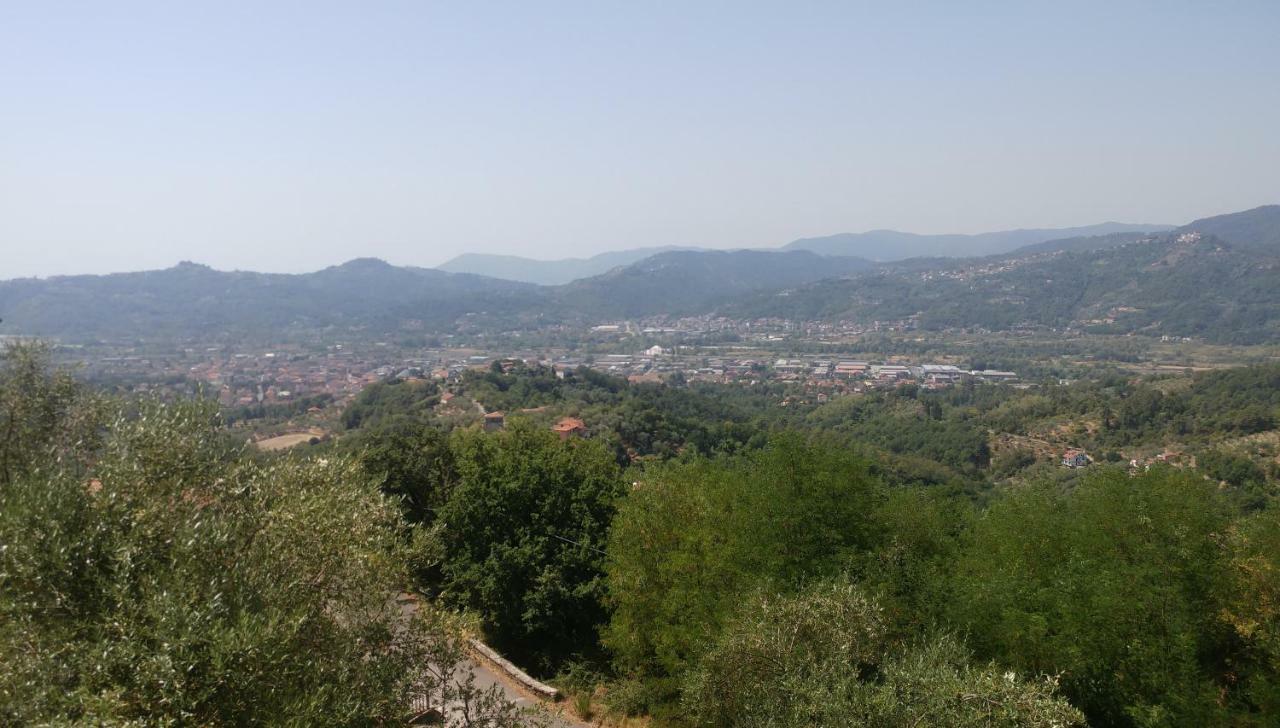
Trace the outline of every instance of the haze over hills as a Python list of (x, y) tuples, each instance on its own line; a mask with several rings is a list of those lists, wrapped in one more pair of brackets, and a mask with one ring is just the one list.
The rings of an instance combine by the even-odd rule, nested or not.
[(990, 255), (1011, 252), (1021, 247), (1058, 239), (1074, 238), (1136, 232), (1140, 233), (1159, 232), (1174, 229), (1172, 225), (1134, 224), (1108, 222), (1099, 224), (1079, 227), (1052, 229), (1024, 229), (992, 232), (968, 235), (958, 234), (925, 235), (891, 230), (876, 230), (860, 233), (844, 233), (822, 237), (800, 239), (785, 245), (783, 249), (803, 249), (826, 255), (856, 256), (876, 261), (887, 262), (916, 257), (966, 257)]
[(664, 313), (678, 314), (703, 312), (733, 297), (760, 290), (800, 284), (872, 269), (875, 265), (863, 259), (848, 257), (824, 257), (808, 251), (740, 251), (676, 251), (658, 254), (598, 276), (573, 282), (558, 290), (558, 300), (567, 308), (613, 316), (637, 316)]
[[(854, 257), (883, 262), (901, 260), (914, 257), (966, 257), (1010, 252), (1020, 247), (1051, 240), (1129, 232), (1158, 232), (1174, 229), (1172, 225), (1146, 225), (1108, 222), (1102, 224), (1071, 228), (1014, 230), (968, 235), (956, 234), (926, 235), (888, 230), (877, 230), (860, 233), (844, 233), (822, 237), (799, 239), (775, 249), (762, 250), (805, 250), (828, 256)], [(469, 273), (545, 285), (556, 285), (604, 273), (616, 267), (630, 264), (659, 253), (675, 250), (708, 250), (695, 247), (665, 246), (628, 249), (603, 253), (587, 258), (543, 260), (519, 256), (468, 253), (454, 258), (439, 266), (440, 270)]]
[(977, 328), (998, 331), (1031, 327), (1072, 328), (1099, 333), (1136, 333), (1195, 337), (1222, 343), (1253, 343), (1280, 339), (1280, 258), (1230, 244), (1212, 236), (1187, 233), (1167, 233), (1126, 241), (1087, 250), (1076, 247), (955, 262), (945, 267), (923, 270), (910, 266), (885, 266), (872, 273), (841, 280), (825, 280), (781, 292), (762, 293), (724, 308), (723, 314), (738, 317), (772, 316), (808, 320), (914, 320), (922, 329)]
[(586, 258), (570, 258), (554, 260), (540, 260), (520, 256), (471, 253), (460, 255), (439, 266), (439, 270), (460, 273), (467, 273), (543, 285), (559, 285), (579, 279), (601, 274), (620, 266), (625, 266), (656, 254), (676, 250), (690, 250), (679, 246), (662, 246), (629, 249), (602, 253)]
[(0, 281), (0, 332), (79, 338), (114, 337), (164, 338), (199, 331), (223, 334), (259, 334), (288, 327), (323, 328), (340, 325), (367, 325), (400, 317), (422, 317), (443, 326), (470, 308), (468, 296), (482, 291), (490, 301), (527, 294), (537, 289), (533, 285), (431, 269), (393, 266), (380, 260), (363, 258), (312, 273), (297, 275), (215, 270), (207, 266), (185, 262), (169, 269), (104, 275), (83, 275)]
[(1003, 255), (961, 260), (914, 260), (879, 266), (875, 271), (843, 280), (824, 280), (784, 291), (756, 294), (723, 309), (730, 316), (773, 316), (811, 320), (852, 318), (891, 321), (915, 316), (922, 328), (975, 327), (1002, 331), (1026, 326), (1073, 327), (1100, 333), (1138, 333), (1197, 337), (1216, 342), (1249, 343), (1280, 340), (1280, 205), (1199, 220), (1172, 232), (1155, 234), (1126, 233), (1048, 241)]
[(671, 251), (563, 286), (544, 286), (439, 270), (394, 266), (377, 259), (359, 259), (308, 274), (271, 274), (221, 271), (188, 262), (165, 270), (97, 276), (76, 276), (0, 281), (0, 333), (92, 338), (104, 336), (158, 338), (206, 330), (264, 337), (272, 330), (354, 327), (383, 331), (450, 331), (461, 317), (491, 317), (509, 327), (542, 324), (568, 318), (580, 320), (665, 313), (702, 313), (736, 296), (782, 285), (796, 285), (871, 268), (873, 264), (859, 259), (825, 257), (805, 251)]
[(166, 270), (98, 276), (76, 276), (0, 281), (0, 333), (57, 336), (69, 339), (124, 338), (179, 338), (199, 333), (268, 338), (288, 331), (315, 333), (335, 330), (367, 336), (445, 334), (459, 330), (506, 331), (562, 324), (584, 324), (651, 315), (679, 315), (718, 312), (735, 316), (875, 320), (918, 316), (921, 326), (1005, 329), (1022, 326), (1086, 326), (1099, 331), (1171, 334), (1237, 341), (1280, 340), (1280, 205), (1206, 219), (1168, 233), (1115, 232), (1107, 235), (1049, 240), (998, 255), (979, 258), (919, 258), (884, 264), (847, 256), (823, 256), (809, 250), (665, 251), (565, 285), (546, 286), (434, 269), (396, 267), (376, 259), (359, 259), (313, 273), (293, 275), (219, 271), (187, 262)]

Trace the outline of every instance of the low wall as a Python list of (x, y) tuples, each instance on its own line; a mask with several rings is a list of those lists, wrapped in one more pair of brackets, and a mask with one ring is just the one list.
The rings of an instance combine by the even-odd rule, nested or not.
[(558, 690), (533, 678), (485, 644), (477, 639), (468, 639), (470, 646), (485, 659), (506, 674), (539, 697), (552, 701), (556, 701), (561, 697)]

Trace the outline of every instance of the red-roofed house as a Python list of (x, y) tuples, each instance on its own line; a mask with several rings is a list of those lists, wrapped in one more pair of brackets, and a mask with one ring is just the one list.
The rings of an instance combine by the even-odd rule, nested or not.
[(573, 417), (565, 417), (558, 421), (551, 429), (559, 435), (560, 439), (564, 440), (570, 437), (584, 437), (587, 431), (585, 424), (581, 419)]

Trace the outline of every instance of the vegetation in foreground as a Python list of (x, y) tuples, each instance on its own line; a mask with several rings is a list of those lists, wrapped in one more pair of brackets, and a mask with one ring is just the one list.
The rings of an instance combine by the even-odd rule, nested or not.
[[(568, 689), (577, 704), (675, 726), (944, 725), (1264, 726), (1280, 708), (1280, 543), (1272, 473), (1229, 460), (1240, 440), (1275, 432), (1278, 400), (1274, 366), (1176, 380), (1102, 381), (1032, 392), (970, 387), (935, 394), (908, 388), (801, 409), (767, 407), (775, 393), (744, 390), (735, 398), (696, 388), (634, 391), (615, 380), (543, 380), (537, 372), (490, 372), (466, 383), (475, 401), (540, 410), (496, 433), (432, 419), (436, 391), (374, 391), (346, 436), (303, 455), (241, 454), (227, 446), (204, 404), (102, 401), (21, 348), (9, 350), (0, 390), (7, 435), (1, 454), (0, 644), (9, 667), (0, 678), (6, 722), (368, 723), (402, 720), (410, 697), (425, 684), (480, 700), (423, 668), (450, 662), (448, 612), (430, 609), (410, 628), (392, 597), (411, 581), (443, 608), (470, 612), (497, 646)], [(1149, 448), (1176, 438), (1201, 443), (1196, 467), (1097, 465), (1082, 472), (1011, 460), (978, 433), (996, 423), (1005, 431), (1065, 430), (1103, 449)], [(560, 439), (536, 418), (584, 408), (625, 413), (583, 438)]]
[(9, 347), (0, 376), (0, 626), (0, 725), (366, 725), (404, 722), (415, 696), (432, 696), (434, 703), (467, 708), (449, 719), (453, 725), (520, 725), (527, 721), (519, 711), (455, 672), (465, 655), (455, 618), (431, 608), (406, 613), (396, 596), (410, 581), (408, 567), (417, 535), (353, 460), (342, 458), (252, 460), (230, 448), (216, 426), (216, 410), (205, 403), (112, 402), (98, 398), (63, 373), (49, 371), (41, 348)]

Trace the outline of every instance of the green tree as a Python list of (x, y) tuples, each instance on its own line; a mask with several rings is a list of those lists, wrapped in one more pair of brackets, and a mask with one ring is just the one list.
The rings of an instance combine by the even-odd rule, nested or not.
[(1229, 645), (1218, 618), (1224, 566), (1221, 546), (1228, 522), (1225, 504), (1210, 483), (1164, 467), (1135, 477), (1115, 468), (1094, 473), (1069, 493), (1047, 483), (1031, 486), (994, 504), (978, 523), (956, 569), (956, 598), (951, 612), (956, 625), (967, 630), (980, 654), (1029, 673), (1062, 674), (1064, 693), (1098, 725), (1218, 725), (1227, 719), (1223, 699), (1230, 687), (1221, 665)]
[(894, 641), (879, 606), (846, 581), (818, 584), (794, 596), (761, 594), (740, 607), (684, 684), (684, 704), (695, 724), (720, 728), (760, 726), (785, 727), (855, 725), (880, 726), (1041, 726), (1045, 728), (1083, 724), (1083, 716), (1057, 695), (1053, 680), (1025, 681), (993, 667), (971, 667), (966, 653), (954, 639), (947, 636), (903, 647)]
[(92, 452), (73, 451), (83, 424), (75, 408), (41, 406), (51, 389), (63, 388), (62, 402), (80, 398), (75, 382), (19, 359), (23, 371), (0, 375), (1, 416), (35, 418), (18, 426), (29, 463), (0, 488), (0, 722), (9, 725), (366, 725), (404, 720), (414, 696), (426, 696), (449, 708), (449, 725), (463, 725), (462, 714), (490, 716), (500, 726), (524, 721), (492, 693), (480, 691), (459, 671), (460, 643), (451, 621), (430, 608), (407, 614), (394, 595), (408, 583), (407, 551), (397, 510), (349, 458), (251, 460), (223, 447), (211, 402), (137, 403), (94, 425), (103, 436)]
[(561, 441), (555, 434), (516, 423), (502, 432), (456, 431), (450, 442), (459, 478), (439, 513), (435, 535), (442, 549), (442, 596), (451, 603), (477, 611), (483, 619), (486, 633), (503, 649), (538, 660), (540, 668), (550, 668), (573, 654), (594, 649), (597, 627), (605, 621), (602, 562), (608, 527), (624, 485), (611, 455), (602, 443), (589, 440)]
[(1267, 717), (1280, 714), (1280, 510), (1270, 508), (1233, 525), (1229, 534), (1230, 559), (1227, 571), (1230, 587), (1229, 596), (1220, 613), (1241, 646), (1229, 665), (1238, 681), (1238, 690), (1250, 710), (1250, 718), (1237, 721), (1242, 725), (1266, 725)]
[(838, 571), (851, 555), (879, 541), (875, 515), (885, 495), (863, 460), (838, 449), (807, 444), (792, 436), (779, 438), (762, 451), (735, 458), (670, 465), (645, 474), (621, 507), (610, 537), (608, 565), (610, 600), (615, 612), (604, 636), (623, 672), (659, 681), (680, 675), (696, 660), (741, 597), (755, 587), (766, 584), (779, 591), (789, 591), (813, 576)]
[(400, 501), (406, 517), (410, 522), (428, 527), (434, 524), (439, 509), (443, 507), (458, 477), (448, 437), (442, 430), (429, 425), (411, 422), (399, 422), (375, 427), (358, 438), (356, 447), (363, 450), (361, 460), (366, 470), (380, 479), (383, 492)]
[(51, 348), (43, 342), (24, 343), (6, 343), (0, 350), (0, 486), (8, 484), (36, 466), (59, 460), (64, 467), (83, 472), (85, 459), (94, 447), (103, 412), (101, 399), (77, 384), (69, 371), (51, 369)]

